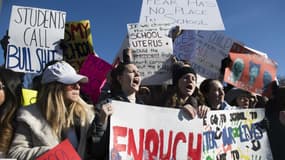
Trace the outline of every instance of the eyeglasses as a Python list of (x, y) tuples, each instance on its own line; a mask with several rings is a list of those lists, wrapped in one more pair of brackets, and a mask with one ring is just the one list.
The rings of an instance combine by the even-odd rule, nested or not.
[(0, 85), (0, 90), (3, 90), (5, 87), (5, 85), (1, 84)]

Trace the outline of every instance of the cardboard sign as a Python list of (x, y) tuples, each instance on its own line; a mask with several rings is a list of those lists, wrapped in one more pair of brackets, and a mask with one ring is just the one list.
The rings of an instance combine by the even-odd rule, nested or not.
[(52, 149), (42, 155), (35, 160), (81, 160), (80, 156), (78, 154), (71, 144), (68, 139), (66, 139)]
[(133, 60), (136, 65), (137, 66), (142, 78), (142, 85), (152, 85), (171, 84), (171, 57), (173, 50), (172, 43), (172, 39), (167, 36), (171, 27), (169, 24), (128, 24), (128, 31), (130, 48), (133, 50)]
[(46, 9), (18, 6), (13, 5), (12, 9), (9, 27), (9, 37), (10, 35), (9, 44), (7, 47), (6, 68), (9, 68), (15, 71), (21, 72), (34, 73), (41, 73), (47, 63), (54, 60), (62, 60), (62, 52), (59, 46), (59, 41), (64, 38), (64, 32), (65, 24), (66, 12), (59, 11)]
[(89, 81), (88, 83), (82, 84), (81, 83), (81, 88), (82, 92), (88, 95), (92, 100), (95, 104), (98, 100), (99, 96), (101, 92), (101, 90), (104, 85), (105, 84), (108, 72), (112, 69), (112, 66), (101, 58), (97, 57), (93, 54), (89, 54), (83, 64), (81, 68), (79, 73), (88, 77)]
[(232, 64), (228, 67), (226, 69), (224, 77), (224, 81), (237, 87), (240, 88), (256, 93), (261, 94), (265, 91), (266, 91), (269, 84), (276, 79), (277, 66), (276, 63), (272, 60), (263, 56), (254, 53), (254, 52), (243, 54), (245, 53), (238, 53), (230, 52), (229, 56), (232, 62)]
[(265, 119), (265, 114), (264, 109), (239, 109), (237, 110), (211, 111), (207, 114), (207, 118), (204, 119), (203, 144), (203, 160), (208, 160), (221, 159), (226, 160), (249, 159), (260, 159), (273, 160), (271, 152), (268, 138), (266, 128), (261, 122)]
[(23, 102), (22, 102), (23, 104), (21, 105), (26, 106), (36, 103), (37, 97), (37, 91), (35, 90), (28, 89), (22, 88)]
[(216, 0), (169, 0), (143, 0), (140, 17), (140, 23), (169, 23), (173, 26), (180, 25), (182, 29), (195, 30), (224, 30), (224, 26)]
[(220, 75), (221, 62), (223, 58), (227, 57), (230, 50), (235, 40), (227, 36), (220, 32), (214, 31), (204, 31), (184, 30), (181, 35), (176, 38), (174, 42), (174, 54), (178, 59), (182, 60), (186, 60), (190, 62), (193, 68), (197, 73), (203, 77), (209, 78), (218, 79)]
[(66, 48), (63, 49), (63, 58), (70, 64), (78, 71), (89, 53), (93, 53), (93, 43), (92, 38), (90, 21), (88, 20), (81, 20), (83, 21), (73, 22), (67, 22), (65, 25), (65, 34), (64, 38), (65, 44), (64, 44)]
[[(196, 160), (201, 160), (202, 144), (202, 119), (197, 118), (190, 120), (189, 118), (182, 110), (178, 109), (162, 107), (148, 106), (123, 102), (113, 100), (111, 105), (114, 107), (114, 112), (111, 117), (110, 146), (109, 153), (110, 151), (110, 159), (132, 159), (136, 160), (149, 159), (178, 159), (185, 160), (189, 159)], [(127, 117), (125, 113), (131, 113)]]

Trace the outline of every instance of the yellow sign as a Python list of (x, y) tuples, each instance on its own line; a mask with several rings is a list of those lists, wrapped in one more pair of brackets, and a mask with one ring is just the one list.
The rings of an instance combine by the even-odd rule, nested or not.
[(63, 56), (64, 60), (68, 62), (70, 64), (78, 71), (86, 58), (88, 54), (94, 54), (93, 48), (93, 44), (90, 26), (90, 21), (88, 20), (81, 20), (83, 21), (71, 22), (67, 22), (65, 25), (65, 33), (63, 52)]
[(37, 91), (35, 90), (27, 89), (23, 88), (22, 90), (23, 100), (23, 106), (26, 106), (36, 103), (37, 93)]

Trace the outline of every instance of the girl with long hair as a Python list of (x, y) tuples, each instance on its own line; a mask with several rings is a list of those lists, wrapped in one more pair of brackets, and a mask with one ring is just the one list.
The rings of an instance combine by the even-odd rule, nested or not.
[(13, 71), (9, 69), (5, 69), (4, 67), (0, 67), (0, 134), (0, 158), (5, 158), (8, 150), (10, 146), (13, 135), (14, 129), (14, 121), (16, 114), (17, 109), (21, 106), (21, 102), (22, 98), (21, 89), (22, 83), (21, 78), (21, 74)]
[(73, 68), (67, 63), (63, 61), (59, 61), (47, 67), (42, 74), (41, 83), (41, 87), (38, 93), (36, 104), (26, 107), (21, 108), (17, 117), (17, 126), (12, 144), (8, 154), (11, 158), (24, 159), (34, 159), (51, 149), (65, 139), (69, 140), (82, 159), (84, 159), (86, 142), (86, 134), (94, 115), (93, 106), (88, 104), (81, 99), (80, 94), (80, 83), (85, 83), (89, 80), (87, 77), (76, 73), (75, 69)]

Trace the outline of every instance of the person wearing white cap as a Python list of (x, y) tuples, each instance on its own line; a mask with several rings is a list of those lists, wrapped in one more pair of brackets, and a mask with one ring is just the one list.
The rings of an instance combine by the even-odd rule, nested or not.
[(64, 61), (59, 61), (46, 67), (42, 74), (41, 87), (38, 93), (36, 105), (35, 103), (27, 107), (22, 107), (18, 113), (16, 125), (15, 135), (8, 153), (9, 158), (26, 159), (35, 159), (55, 146), (65, 139), (69, 139), (71, 143), (82, 159), (84, 159), (86, 140), (85, 136), (94, 116), (93, 106), (88, 104), (81, 99), (80, 94), (80, 83), (85, 83), (89, 81), (87, 77), (76, 73), (74, 68)]

